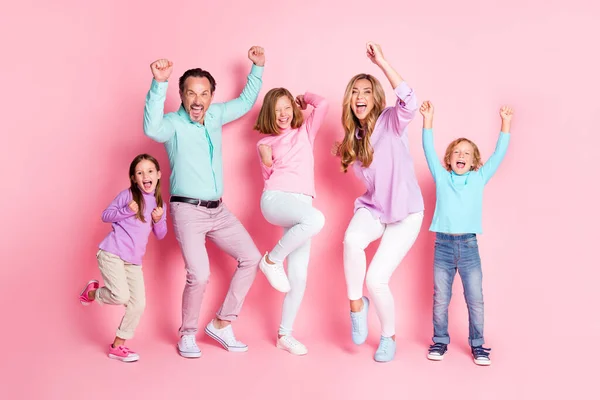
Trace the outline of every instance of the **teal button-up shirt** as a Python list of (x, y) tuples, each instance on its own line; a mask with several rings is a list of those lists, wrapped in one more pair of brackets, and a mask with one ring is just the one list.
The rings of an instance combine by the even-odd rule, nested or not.
[(178, 111), (164, 115), (164, 105), (166, 98), (168, 83), (153, 80), (146, 98), (144, 113), (144, 132), (150, 138), (165, 145), (171, 167), (170, 194), (205, 200), (217, 200), (222, 197), (223, 189), (222, 143), (222, 126), (243, 116), (252, 108), (256, 101), (262, 85), (262, 75), (264, 67), (253, 65), (242, 93), (238, 98), (222, 103), (212, 103), (206, 112), (203, 125), (192, 121), (182, 105)]

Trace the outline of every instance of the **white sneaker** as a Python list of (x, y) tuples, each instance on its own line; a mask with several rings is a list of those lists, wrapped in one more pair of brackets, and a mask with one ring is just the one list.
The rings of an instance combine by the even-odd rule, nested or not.
[(285, 350), (295, 355), (304, 355), (308, 353), (306, 346), (290, 335), (285, 335), (277, 339), (277, 348)]
[(291, 290), (290, 284), (286, 274), (282, 263), (271, 264), (266, 261), (267, 253), (265, 253), (261, 260), (259, 264), (260, 269), (264, 274), (272, 287), (281, 292), (286, 293)]
[(237, 340), (232, 329), (231, 324), (221, 329), (217, 329), (214, 325), (212, 319), (206, 327), (205, 330), (206, 334), (220, 344), (227, 350), (231, 352), (245, 352), (248, 350), (248, 346), (240, 341)]
[(202, 355), (201, 351), (197, 345), (195, 335), (182, 335), (177, 345), (179, 353), (182, 357), (189, 358), (198, 358)]

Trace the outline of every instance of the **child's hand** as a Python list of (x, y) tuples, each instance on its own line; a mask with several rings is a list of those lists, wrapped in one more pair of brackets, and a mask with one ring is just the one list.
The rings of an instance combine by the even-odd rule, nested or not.
[(507, 106), (503, 106), (500, 110), (500, 114), (502, 121), (501, 127), (501, 131), (506, 133), (510, 133), (511, 124), (511, 120), (513, 115), (513, 109)]
[(307, 106), (307, 104), (305, 100), (304, 99), (304, 95), (298, 95), (295, 100), (296, 104), (298, 105), (301, 110), (306, 110)]
[(135, 213), (137, 213), (139, 209), (139, 207), (137, 203), (133, 200), (131, 200), (128, 204), (129, 209)]
[(434, 109), (433, 104), (429, 101), (425, 101), (420, 108), (420, 112), (426, 120), (431, 120), (433, 119)]
[(163, 208), (161, 207), (158, 207), (154, 208), (151, 214), (152, 218), (154, 223), (158, 223), (160, 220), (164, 212)]
[(500, 115), (503, 121), (510, 122), (512, 118), (513, 114), (513, 109), (507, 106), (503, 106), (500, 110)]
[(158, 82), (166, 82), (170, 76), (173, 70), (173, 63), (166, 59), (159, 59), (151, 64), (151, 70), (153, 74), (154, 79)]
[(366, 46), (367, 48), (367, 57), (375, 64), (379, 66), (385, 61), (382, 51), (381, 47), (380, 45), (373, 42), (368, 42)]

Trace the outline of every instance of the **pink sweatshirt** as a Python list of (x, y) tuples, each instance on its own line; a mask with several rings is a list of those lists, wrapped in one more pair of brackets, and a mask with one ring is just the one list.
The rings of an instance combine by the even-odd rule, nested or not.
[(315, 197), (314, 178), (314, 158), (313, 151), (316, 134), (326, 115), (329, 105), (325, 99), (317, 95), (308, 92), (303, 96), (306, 103), (314, 107), (313, 111), (299, 128), (295, 129), (288, 128), (277, 135), (268, 135), (258, 141), (257, 146), (264, 145), (271, 146), (273, 162), (271, 167), (265, 166), (259, 156), (264, 182), (264, 190), (277, 190), (287, 192), (299, 193)]

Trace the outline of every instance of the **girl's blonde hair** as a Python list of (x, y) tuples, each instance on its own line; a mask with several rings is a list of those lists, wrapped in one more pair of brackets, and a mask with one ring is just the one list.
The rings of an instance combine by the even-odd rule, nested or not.
[(445, 154), (444, 158), (444, 162), (446, 170), (450, 171), (452, 170), (450, 162), (450, 158), (453, 151), (456, 146), (462, 142), (466, 142), (470, 144), (473, 148), (473, 163), (472, 170), (478, 170), (482, 165), (480, 152), (476, 144), (470, 140), (466, 138), (458, 138), (450, 143), (447, 148)]
[[(372, 163), (373, 157), (373, 150), (370, 143), (370, 137), (373, 132), (376, 122), (385, 107), (385, 93), (378, 79), (371, 75), (362, 73), (355, 76), (350, 80), (346, 88), (343, 100), (342, 111), (342, 123), (345, 134), (343, 141), (338, 145), (336, 153), (340, 156), (341, 160), (342, 172), (347, 172), (348, 167), (358, 159), (364, 167), (368, 167)], [(362, 79), (368, 80), (372, 84), (374, 104), (373, 108), (365, 120), (364, 126), (361, 126), (351, 107), (352, 91), (356, 82)], [(358, 138), (355, 136), (357, 127), (360, 127), (364, 133)]]
[(275, 88), (270, 90), (266, 94), (255, 125), (254, 129), (263, 134), (279, 134), (280, 130), (276, 122), (276, 113), (275, 109), (277, 101), (280, 97), (285, 96), (290, 100), (293, 110), (293, 115), (291, 124), (291, 128), (296, 129), (300, 127), (304, 120), (303, 114), (297, 105), (291, 93), (286, 88)]

